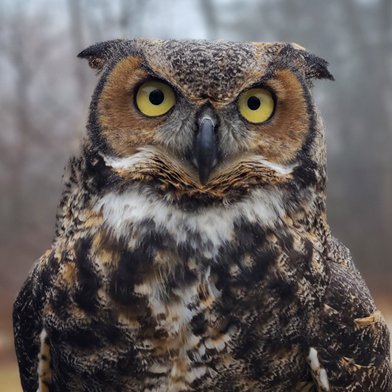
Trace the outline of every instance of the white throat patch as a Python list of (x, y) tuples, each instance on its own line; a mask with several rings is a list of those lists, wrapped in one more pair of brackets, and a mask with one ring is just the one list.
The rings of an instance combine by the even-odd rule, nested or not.
[[(157, 195), (147, 194), (137, 189), (132, 189), (122, 193), (112, 192), (105, 195), (97, 202), (94, 209), (97, 213), (102, 213), (105, 224), (115, 237), (131, 240), (130, 236), (133, 228), (144, 221), (153, 221), (158, 229), (161, 228), (165, 230), (173, 237), (177, 244), (186, 243), (196, 249), (200, 247), (201, 243), (210, 244), (206, 252), (205, 257), (213, 257), (217, 255), (219, 249), (224, 243), (232, 240), (234, 235), (234, 223), (240, 219), (246, 222), (259, 224), (263, 228), (272, 227), (285, 215), (282, 192), (275, 188), (254, 190), (245, 200), (228, 205), (202, 208), (195, 212), (182, 210), (174, 205), (170, 205)], [(196, 234), (190, 236), (189, 233)]]

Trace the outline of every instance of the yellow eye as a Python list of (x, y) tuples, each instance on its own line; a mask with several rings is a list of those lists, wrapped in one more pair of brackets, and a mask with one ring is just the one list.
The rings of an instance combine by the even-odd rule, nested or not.
[(156, 81), (149, 81), (142, 84), (139, 88), (137, 92), (136, 99), (136, 104), (141, 113), (147, 116), (153, 117), (162, 115), (168, 112), (175, 104), (175, 95), (173, 89), (168, 85), (164, 83)]
[(274, 111), (275, 104), (274, 99), (270, 91), (262, 88), (252, 88), (242, 93), (239, 98), (238, 104), (240, 113), (245, 119), (251, 123), (262, 123), (268, 120), (272, 115)]

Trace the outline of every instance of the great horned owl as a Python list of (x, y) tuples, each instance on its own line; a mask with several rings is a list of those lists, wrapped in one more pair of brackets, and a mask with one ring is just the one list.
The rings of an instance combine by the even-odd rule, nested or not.
[(92, 46), (80, 53), (101, 75), (91, 102), (87, 137), (78, 156), (71, 160), (57, 219), (57, 229), (52, 247), (40, 258), (20, 292), (14, 308), (15, 342), (24, 391), (275, 391), (392, 391), (388, 330), (346, 248), (333, 237), (327, 224), (325, 198), (326, 176), (324, 130), (312, 98), (311, 85), (315, 79), (333, 79), (324, 60), (291, 43), (247, 43), (192, 41), (158, 41), (138, 39), (109, 41)]

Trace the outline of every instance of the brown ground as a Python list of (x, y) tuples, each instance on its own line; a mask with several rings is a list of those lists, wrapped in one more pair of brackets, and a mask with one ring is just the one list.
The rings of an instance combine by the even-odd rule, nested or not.
[[(22, 392), (19, 381), (17, 366), (13, 346), (11, 320), (11, 308), (10, 301), (7, 301), (7, 303), (0, 306), (0, 390), (10, 392)], [(383, 295), (377, 295), (375, 290), (372, 290), (378, 307), (382, 312), (387, 321), (391, 331), (392, 331), (392, 300), (389, 295), (385, 295), (386, 291), (383, 291)]]

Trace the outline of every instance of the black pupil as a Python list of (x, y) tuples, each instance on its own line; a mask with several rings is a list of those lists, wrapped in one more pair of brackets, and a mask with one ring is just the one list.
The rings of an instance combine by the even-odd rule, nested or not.
[(158, 89), (154, 89), (156, 90), (151, 91), (149, 95), (149, 99), (152, 104), (155, 105), (160, 105), (163, 101), (164, 99), (164, 95), (162, 91)]
[(261, 104), (260, 99), (255, 96), (250, 96), (252, 97), (249, 97), (247, 102), (249, 109), (253, 110), (257, 110), (260, 106)]

